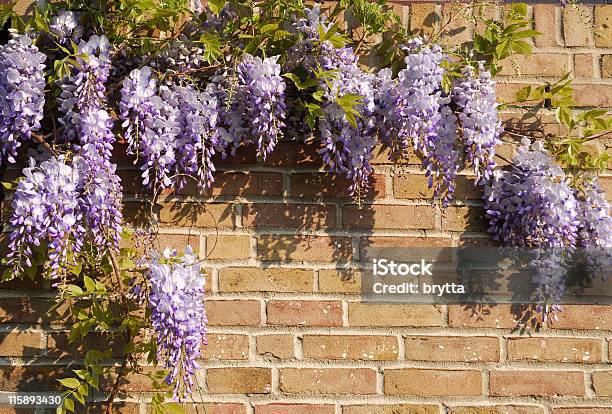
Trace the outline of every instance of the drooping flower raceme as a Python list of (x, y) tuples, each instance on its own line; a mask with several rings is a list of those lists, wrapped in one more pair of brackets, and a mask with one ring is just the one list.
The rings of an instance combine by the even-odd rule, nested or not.
[(237, 69), (239, 85), (238, 93), (243, 95), (237, 98), (244, 101), (243, 106), (246, 111), (243, 115), (243, 119), (250, 127), (251, 139), (257, 143), (257, 154), (265, 160), (267, 154), (273, 150), (278, 139), (282, 134), (281, 130), (284, 126), (285, 112), (286, 106), (284, 100), (285, 83), (280, 74), (281, 68), (277, 62), (278, 56), (263, 59), (245, 54)]
[(175, 144), (179, 128), (177, 103), (170, 89), (164, 85), (158, 88), (157, 81), (148, 66), (132, 71), (122, 84), (120, 108), (121, 117), (124, 121), (123, 125), (126, 129), (125, 136), (129, 146), (128, 151), (142, 158), (143, 184), (150, 186), (159, 186), (166, 188), (172, 186), (171, 171), (176, 161)]
[(584, 186), (584, 195), (579, 197), (579, 216), (580, 222), (578, 235), (579, 237), (579, 246), (583, 248), (587, 259), (587, 264), (591, 272), (596, 273), (603, 271), (602, 276), (606, 278), (606, 272), (610, 272), (612, 265), (612, 225), (611, 208), (609, 202), (606, 200), (605, 195), (599, 184), (598, 178), (590, 178), (585, 181)]
[(44, 74), (46, 56), (40, 53), (30, 37), (26, 35), (16, 35), (7, 44), (0, 46), (0, 165), (6, 161), (13, 163), (22, 140), (30, 140), (32, 132), (38, 130), (43, 116), (45, 79)]
[(461, 126), (465, 150), (466, 159), (473, 168), (476, 175), (477, 182), (483, 179), (489, 179), (495, 166), (494, 157), (495, 153), (494, 147), (500, 142), (501, 124), (498, 115), (495, 91), (495, 83), (492, 79), (490, 74), (481, 64), (477, 74), (471, 66), (465, 67), (462, 71), (464, 78), (455, 85), (452, 90), (452, 98), (459, 111), (459, 119)]
[(558, 303), (564, 292), (565, 277), (567, 272), (567, 259), (574, 251), (577, 241), (579, 221), (578, 216), (578, 201), (562, 170), (547, 153), (541, 143), (530, 144), (529, 140), (525, 140), (513, 160), (513, 165), (508, 171), (494, 170), (490, 185), (485, 187), (484, 199), (486, 216), (489, 222), (489, 232), (495, 240), (501, 240), (505, 246), (534, 249), (535, 257), (529, 265), (535, 270), (534, 281), (537, 287), (534, 293), (534, 302), (545, 303), (540, 308), (545, 318), (560, 309), (553, 303)]
[(147, 274), (150, 285), (149, 302), (152, 324), (157, 335), (158, 351), (158, 359), (170, 371), (165, 379), (166, 383), (173, 386), (174, 398), (180, 400), (192, 394), (194, 383), (193, 378), (198, 367), (197, 360), (201, 353), (201, 347), (206, 344), (207, 320), (204, 304), (205, 278), (201, 271), (201, 266), (196, 261), (197, 257), (188, 245), (182, 258), (176, 258), (176, 253), (166, 249), (162, 257), (154, 256), (149, 260)]
[(29, 167), (23, 169), (24, 179), (19, 182), (12, 201), (13, 212), (9, 223), (14, 228), (10, 234), (8, 263), (16, 277), (32, 264), (33, 247), (48, 243), (50, 276), (56, 279), (69, 260), (69, 254), (76, 253), (81, 250), (83, 228), (81, 224), (82, 214), (79, 207), (79, 192), (82, 181), (78, 168), (74, 168), (62, 157), (54, 157), (37, 166), (32, 159)]
[(79, 52), (78, 65), (73, 69), (74, 73), (62, 81), (62, 90), (59, 101), (59, 110), (65, 114), (60, 120), (64, 127), (62, 136), (65, 142), (71, 144), (75, 152), (81, 156), (75, 161), (74, 168), (80, 170), (82, 181), (82, 188), (79, 202), (88, 238), (98, 247), (118, 250), (121, 231), (121, 195), (122, 189), (119, 178), (116, 174), (116, 166), (110, 162), (115, 137), (112, 131), (113, 123), (106, 109), (106, 82), (110, 72), (109, 43), (107, 37), (94, 35), (87, 42), (83, 41), (78, 46)]
[(78, 44), (84, 33), (84, 29), (80, 22), (80, 13), (66, 10), (59, 10), (57, 15), (53, 16), (49, 25), (50, 31), (56, 35), (60, 44), (66, 44), (72, 41)]

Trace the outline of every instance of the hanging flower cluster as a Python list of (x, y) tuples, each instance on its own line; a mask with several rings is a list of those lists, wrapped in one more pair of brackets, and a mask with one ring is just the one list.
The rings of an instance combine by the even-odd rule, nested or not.
[(541, 309), (545, 317), (559, 310), (557, 304), (565, 292), (565, 284), (569, 266), (577, 247), (584, 247), (588, 268), (593, 274), (612, 266), (612, 222), (610, 206), (604, 197), (596, 179), (587, 179), (583, 195), (570, 185), (569, 179), (539, 142), (533, 143), (525, 139), (513, 160), (513, 164), (509, 170), (495, 170), (491, 182), (485, 186), (484, 200), (486, 216), (489, 222), (489, 233), (506, 246), (534, 249), (535, 258), (529, 266), (537, 271), (534, 282), (538, 285), (534, 300), (548, 304)]
[(44, 92), (45, 84), (44, 72), (46, 56), (40, 52), (28, 35), (16, 35), (6, 45), (0, 46), (0, 166), (7, 161), (14, 164), (18, 149), (21, 145), (21, 141), (29, 140), (33, 131), (37, 131), (41, 127), (40, 123), (43, 118), (43, 109), (45, 102)]
[(149, 259), (147, 276), (150, 284), (149, 303), (152, 325), (157, 335), (157, 358), (169, 372), (165, 379), (167, 385), (173, 385), (174, 398), (178, 400), (192, 393), (194, 385), (193, 377), (198, 366), (197, 359), (201, 354), (201, 347), (206, 345), (207, 319), (204, 306), (205, 278), (201, 272), (201, 266), (197, 262), (197, 257), (188, 245), (182, 257), (176, 258), (176, 251), (165, 250), (162, 257), (155, 255)]

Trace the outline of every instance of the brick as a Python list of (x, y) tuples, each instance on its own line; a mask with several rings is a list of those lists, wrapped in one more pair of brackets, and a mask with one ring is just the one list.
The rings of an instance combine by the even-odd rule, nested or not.
[(222, 292), (244, 292), (248, 291), (267, 292), (302, 292), (304, 293), (313, 291), (313, 271), (309, 270), (289, 268), (249, 268), (234, 267), (221, 269), (219, 273), (219, 290)]
[(53, 366), (6, 366), (0, 367), (0, 390), (5, 391), (32, 391), (36, 392), (49, 391), (55, 391), (60, 390), (61, 386), (57, 380), (66, 376), (67, 371), (65, 367), (55, 365)]
[(375, 257), (379, 249), (385, 249), (385, 259), (407, 262), (425, 260), (430, 260), (438, 262), (443, 259), (448, 260), (452, 260), (452, 252), (449, 248), (453, 246), (453, 240), (449, 238), (433, 237), (415, 237), (369, 236), (366, 238), (362, 238), (360, 249), (362, 262)]
[(141, 175), (143, 171), (131, 169), (129, 170), (118, 170), (116, 174), (120, 177), (124, 195), (125, 194), (142, 195), (150, 196), (154, 193), (154, 189), (146, 187), (142, 184), (143, 179)]
[(343, 406), (342, 414), (439, 414), (440, 410), (437, 405), (415, 404), (395, 404), (391, 405), (353, 405)]
[[(528, 84), (522, 83), (507, 83), (497, 82), (495, 86), (497, 98), (500, 103), (507, 103), (516, 102), (516, 95), (518, 91)], [(525, 103), (528, 105), (530, 103)]]
[(21, 357), (19, 356), (29, 357), (39, 355), (43, 353), (42, 338), (42, 332), (15, 332), (0, 333), (0, 356), (7, 357)]
[[(441, 39), (441, 42), (449, 46), (457, 46), (472, 40), (474, 27), (468, 16), (473, 15), (473, 8), (467, 4), (454, 4), (446, 3), (442, 5), (442, 24), (444, 27), (444, 35)], [(449, 16), (455, 16), (450, 21)]]
[(593, 33), (591, 27), (593, 23), (592, 18), (592, 6), (578, 5), (563, 8), (563, 35), (565, 43), (565, 46), (573, 47), (588, 46), (593, 44)]
[(499, 339), (495, 337), (459, 337), (437, 336), (411, 336), (405, 338), (405, 360), (428, 361), (482, 362), (499, 362), (500, 358)]
[(258, 355), (269, 356), (280, 359), (289, 359), (294, 358), (294, 340), (292, 335), (284, 334), (273, 334), (269, 335), (258, 335), (256, 338), (256, 349)]
[(436, 12), (435, 4), (413, 4), (410, 5), (410, 30), (413, 34), (430, 35), (433, 33), (436, 23), (440, 21), (440, 17)]
[(398, 205), (363, 205), (360, 207), (356, 205), (348, 205), (343, 208), (343, 227), (346, 229), (360, 229), (364, 230), (379, 229), (395, 229), (400, 230), (423, 229), (435, 229), (435, 210), (432, 206)]
[(482, 207), (468, 206), (470, 207), (463, 206), (461, 207), (448, 207), (443, 210), (442, 217), (442, 230), (460, 231), (485, 232), (487, 228), (487, 226), (483, 216), (483, 211)]
[(210, 260), (243, 260), (251, 258), (251, 238), (247, 235), (212, 235), (207, 236), (206, 245), (206, 258)]
[(0, 405), (0, 414), (35, 414), (36, 410), (35, 406), (30, 408), (26, 407), (11, 406), (5, 405)]
[(573, 85), (574, 90), (573, 97), (577, 101), (577, 106), (610, 107), (612, 106), (612, 85), (601, 84), (593, 85), (581, 84), (583, 85)]
[(397, 360), (399, 352), (398, 347), (397, 338), (393, 336), (353, 335), (304, 335), (302, 343), (303, 345), (303, 357), (309, 359), (320, 359), (343, 360), (390, 361)]
[(261, 315), (260, 302), (255, 300), (208, 300), (205, 304), (209, 325), (214, 326), (222, 325), (225, 326), (258, 326), (261, 322)]
[(612, 54), (607, 54), (609, 55), (603, 55), (601, 58), (601, 69), (602, 77), (607, 78), (612, 78)]
[(444, 326), (445, 320), (441, 307), (433, 305), (390, 304), (349, 303), (349, 326), (399, 326), (403, 327), (414, 326)]
[(164, 224), (181, 227), (228, 228), (234, 228), (235, 214), (234, 205), (230, 204), (219, 204), (207, 203), (204, 205), (196, 203), (186, 202), (177, 202), (171, 203), (167, 202), (162, 204), (160, 211), (160, 221)]
[(557, 21), (557, 13), (559, 12), (559, 8), (551, 4), (538, 4), (533, 6), (533, 16), (535, 28), (541, 35), (535, 37), (535, 44), (539, 47), (560, 46), (562, 45), (559, 39), (559, 25)]
[(124, 201), (122, 207), (122, 212), (124, 221), (129, 224), (137, 227), (141, 226), (150, 225), (151, 221), (155, 220), (159, 210), (159, 205), (152, 206), (144, 202)]
[(585, 384), (583, 372), (577, 371), (490, 371), (490, 396), (536, 396), (540, 397), (569, 396), (585, 396)]
[[(187, 404), (183, 404), (184, 409), (185, 407), (186, 414), (246, 414), (246, 407), (244, 404), (234, 403), (198, 403), (196, 404), (192, 403)], [(154, 411), (150, 410), (151, 414)], [(133, 414), (138, 414), (134, 412)]]
[(56, 320), (62, 316), (68, 307), (63, 305), (53, 311), (53, 315), (48, 315), (47, 312), (54, 304), (53, 299), (44, 298), (14, 297), (9, 297), (0, 299), (0, 323), (47, 323)]
[(263, 235), (257, 237), (257, 255), (260, 260), (285, 261), (318, 261), (329, 262), (348, 261), (352, 260), (352, 239), (345, 237), (313, 236), (306, 235)]
[(287, 228), (312, 229), (316, 230), (336, 227), (336, 210), (335, 206), (329, 205), (305, 204), (267, 203), (265, 204), (248, 204), (243, 207), (243, 226), (247, 228), (251, 227), (258, 228)]
[(428, 369), (410, 369), (386, 369), (384, 372), (384, 393), (387, 395), (407, 395), (430, 396), (477, 396), (482, 394), (482, 375), (480, 371), (470, 370), (450, 370)]
[(323, 165), (322, 158), (318, 152), (320, 145), (318, 142), (305, 142), (301, 140), (295, 141), (287, 141), (279, 142), (271, 153), (267, 155), (263, 165), (277, 167), (319, 167)]
[(361, 289), (361, 271), (357, 269), (327, 269), (325, 270), (319, 270), (318, 277), (319, 291), (325, 293), (359, 293)]
[(293, 414), (297, 413), (320, 414), (335, 414), (335, 406), (332, 404), (302, 404), (280, 403), (274, 403), (276, 404), (258, 405), (255, 406), (255, 414)]
[(70, 344), (68, 332), (56, 332), (47, 334), (47, 356), (58, 358), (67, 358), (84, 357), (88, 349), (111, 349), (113, 357), (120, 358), (123, 354), (125, 345), (125, 341), (121, 336), (115, 337), (108, 333), (88, 333), (84, 339), (71, 343)]
[(471, 406), (453, 407), (449, 407), (449, 411), (448, 414), (543, 414), (545, 413), (543, 408), (538, 406), (527, 406), (505, 405), (503, 406)]
[(594, 78), (594, 69), (595, 59), (592, 54), (574, 54), (574, 77), (583, 77)]
[[(283, 196), (282, 174), (278, 173), (246, 172), (224, 172), (214, 174), (215, 180), (211, 188), (206, 194), (214, 197), (223, 196), (242, 196), (246, 197), (253, 196)], [(195, 194), (199, 194), (197, 188)]]
[(571, 56), (566, 54), (546, 53), (536, 53), (529, 55), (521, 55), (515, 56), (515, 64), (508, 60), (502, 61), (503, 66), (499, 74), (502, 75), (534, 75), (561, 76), (569, 71), (570, 61)]
[(610, 414), (610, 407), (586, 407), (557, 407), (552, 409), (552, 414)]
[(563, 312), (559, 312), (558, 319), (551, 326), (557, 329), (579, 329), (612, 330), (612, 307), (608, 306), (586, 305), (563, 305)]
[(404, 199), (431, 199), (434, 194), (434, 188), (430, 188), (428, 185), (428, 177), (416, 174), (405, 174), (403, 175), (398, 175), (393, 177), (393, 193), (394, 197)]
[[(104, 414), (106, 410), (106, 404), (86, 401), (86, 406), (82, 406), (77, 403), (75, 409), (75, 413), (80, 414)], [(135, 414), (139, 413), (140, 408), (140, 404), (120, 401), (114, 401), (112, 407), (112, 413), (123, 414)], [(43, 409), (42, 413), (51, 414), (52, 410), (45, 410)]]
[(512, 313), (510, 305), (499, 305), (482, 306), (478, 308), (470, 307), (463, 305), (449, 305), (449, 325), (452, 327), (491, 328), (511, 329), (516, 327), (518, 322)]
[(339, 301), (302, 301), (274, 300), (269, 302), (267, 306), (268, 324), (273, 325), (296, 326), (314, 326), (335, 327), (342, 326), (342, 303)]
[(596, 46), (601, 47), (612, 47), (612, 9), (607, 5), (599, 5), (595, 7), (595, 30), (598, 34), (595, 40)]
[(213, 163), (218, 171), (226, 169), (235, 169), (237, 166), (255, 164), (257, 161), (257, 153), (255, 145), (243, 145), (243, 146), (238, 147), (234, 156), (228, 156), (224, 159), (222, 159), (222, 154), (218, 152), (212, 159)]
[(203, 359), (208, 360), (247, 360), (249, 353), (249, 339), (247, 335), (209, 333), (207, 336), (208, 343), (204, 348), (202, 354)]
[(612, 371), (596, 371), (592, 373), (593, 387), (597, 396), (612, 396)]
[(306, 368), (281, 368), (279, 388), (281, 392), (292, 394), (344, 394), (367, 395), (376, 393), (376, 371), (372, 369), (362, 368), (326, 368), (322, 369)]
[[(290, 182), (290, 191), (292, 197), (307, 198), (323, 198), (346, 199), (351, 198), (349, 191), (351, 182), (342, 175), (329, 173), (296, 173), (291, 175)], [(366, 199), (381, 198), (385, 196), (385, 177), (379, 174), (373, 174), (371, 178), (371, 186), (362, 197)]]
[(595, 339), (573, 338), (531, 338), (508, 338), (508, 342), (507, 347), (509, 360), (518, 361), (557, 362), (592, 363), (602, 362), (602, 345), (600, 340)]
[(231, 368), (208, 368), (206, 374), (206, 382), (209, 392), (213, 394), (223, 393), (228, 394), (267, 394), (271, 392), (271, 369), (267, 368), (250, 367), (246, 368)]

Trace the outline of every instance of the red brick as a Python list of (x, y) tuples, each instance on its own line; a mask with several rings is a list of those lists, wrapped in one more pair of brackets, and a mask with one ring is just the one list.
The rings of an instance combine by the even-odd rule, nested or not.
[(552, 327), (558, 329), (583, 329), (606, 330), (612, 330), (612, 306), (582, 305), (563, 305), (563, 312), (558, 313), (558, 321), (553, 322)]
[(397, 360), (399, 352), (398, 347), (397, 338), (392, 336), (356, 335), (304, 335), (302, 343), (303, 345), (303, 358), (314, 359), (351, 360), (364, 360), (368, 361), (383, 360)]
[(264, 165), (278, 167), (318, 167), (323, 165), (322, 158), (318, 151), (321, 145), (317, 142), (306, 143), (301, 140), (289, 141), (279, 142), (271, 153), (267, 155)]
[(348, 205), (343, 208), (343, 227), (346, 229), (360, 229), (364, 230), (379, 229), (395, 229), (400, 230), (423, 229), (435, 229), (435, 210), (432, 206), (400, 205), (363, 205), (360, 207), (356, 205)]
[(449, 407), (449, 411), (448, 414), (544, 414), (544, 410), (542, 407), (536, 406), (499, 405), (497, 406), (473, 406), (453, 407)]
[(36, 392), (49, 391), (55, 391), (60, 390), (61, 386), (56, 379), (65, 377), (67, 371), (65, 367), (56, 365), (54, 366), (6, 366), (0, 367), (0, 390), (5, 391), (32, 391)]
[(612, 10), (609, 6), (609, 4), (604, 5), (597, 5), (595, 8), (595, 30), (598, 35), (595, 39), (596, 46), (601, 47), (612, 47)]
[(9, 297), (0, 299), (0, 323), (48, 323), (61, 317), (68, 307), (64, 305), (54, 310), (51, 316), (46, 313), (54, 304), (53, 299), (43, 298)]
[(255, 414), (294, 414), (298, 413), (319, 414), (335, 414), (335, 406), (331, 404), (302, 404), (280, 403), (274, 403), (276, 404), (258, 405), (255, 406)]
[(230, 204), (217, 204), (209, 203), (203, 204), (188, 202), (167, 202), (162, 204), (159, 214), (161, 223), (174, 226), (183, 227), (192, 227), (233, 228), (235, 220), (235, 212), (234, 205)]
[(246, 292), (250, 291), (265, 292), (302, 292), (304, 293), (313, 291), (313, 271), (309, 270), (289, 268), (251, 268), (234, 267), (221, 269), (219, 275), (219, 290), (222, 292)]
[(508, 338), (508, 359), (516, 361), (559, 362), (588, 363), (594, 363), (601, 362), (602, 358), (602, 345), (600, 340), (596, 339), (574, 338), (549, 338), (543, 337), (533, 338)]
[(283, 196), (282, 174), (278, 173), (248, 172), (225, 172), (214, 174), (215, 181), (207, 194), (214, 197), (221, 196), (242, 196), (246, 197), (253, 196)]
[(290, 394), (345, 394), (364, 395), (376, 393), (376, 371), (372, 369), (362, 368), (324, 368), (320, 369), (312, 368), (281, 368), (280, 373), (280, 381), (279, 388), (282, 392)]
[(538, 47), (545, 46), (561, 46), (561, 42), (559, 40), (559, 26), (557, 22), (557, 14), (559, 9), (556, 5), (550, 4), (537, 4), (533, 6), (533, 14), (535, 29), (542, 34), (535, 37), (535, 43)]
[(206, 360), (247, 360), (249, 355), (249, 339), (247, 335), (228, 334), (220, 333), (209, 333), (207, 336), (208, 344), (203, 348), (202, 357)]
[(273, 325), (300, 326), (318, 326), (333, 327), (342, 326), (342, 305), (340, 301), (300, 301), (274, 300), (269, 302), (267, 306), (268, 324)]
[(305, 204), (293, 204), (268, 203), (264, 204), (248, 204), (243, 207), (243, 227), (268, 228), (324, 229), (336, 227), (336, 207), (329, 205)]
[(518, 322), (512, 314), (510, 305), (484, 305), (481, 307), (475, 308), (464, 305), (449, 305), (449, 325), (452, 327), (467, 327), (511, 329), (516, 327)]
[(395, 404), (391, 405), (351, 405), (343, 406), (342, 414), (439, 414), (440, 410), (437, 405), (415, 404)]
[(221, 153), (216, 153), (212, 160), (214, 164), (218, 171), (228, 168), (229, 169), (236, 168), (237, 165), (245, 165), (254, 164), (257, 162), (256, 145), (241, 145), (236, 151), (234, 156), (228, 154), (226, 158), (222, 159)]
[(267, 394), (271, 392), (271, 369), (267, 368), (247, 367), (249, 368), (211, 368), (207, 369), (206, 378), (206, 382), (209, 392), (213, 394), (223, 393), (228, 394)]
[(386, 369), (384, 372), (384, 393), (387, 395), (406, 395), (429, 396), (477, 396), (482, 395), (482, 375), (480, 371), (470, 370), (410, 369)]
[(574, 76), (579, 77), (586, 77), (590, 78), (594, 77), (594, 56), (591, 54), (574, 54)]
[(28, 357), (39, 355), (43, 353), (42, 338), (42, 332), (14, 332), (0, 333), (0, 356), (7, 357), (19, 357), (23, 356)]
[(593, 387), (597, 396), (612, 396), (612, 371), (594, 371), (593, 374)]
[(466, 207), (461, 207), (448, 207), (443, 210), (442, 217), (442, 230), (461, 231), (486, 232), (487, 226), (483, 215), (484, 211), (481, 206), (475, 207), (474, 206)]
[(258, 355), (267, 356), (280, 359), (289, 359), (294, 358), (294, 339), (292, 335), (284, 334), (273, 334), (269, 335), (258, 335), (256, 338), (256, 347)]
[(319, 291), (325, 293), (359, 293), (361, 290), (361, 271), (357, 269), (329, 269), (327, 270), (319, 270), (318, 275)]
[(396, 326), (400, 327), (409, 326), (443, 326), (445, 319), (442, 310), (439, 306), (433, 305), (392, 304), (349, 303), (349, 326)]
[[(346, 199), (351, 198), (349, 191), (351, 183), (348, 179), (341, 175), (329, 173), (297, 173), (291, 175), (291, 197), (308, 198), (327, 198)], [(362, 196), (366, 199), (381, 198), (385, 196), (385, 177), (378, 174), (372, 175), (371, 188)]]
[(499, 75), (534, 75), (557, 76), (562, 76), (569, 71), (569, 67), (571, 55), (551, 53), (538, 53), (537, 52), (531, 55), (519, 55), (514, 57), (519, 71), (517, 72), (514, 64), (508, 60), (501, 62), (504, 65)]
[(311, 236), (309, 235), (262, 235), (257, 237), (257, 255), (260, 260), (285, 261), (321, 261), (325, 262), (338, 261), (350, 261), (352, 258), (352, 239), (345, 237)]
[(446, 361), (469, 362), (498, 362), (500, 358), (499, 339), (495, 337), (459, 337), (437, 336), (411, 336), (405, 338), (405, 356), (406, 360), (426, 361)]
[(584, 406), (580, 407), (557, 407), (552, 409), (552, 414), (610, 414), (611, 412), (610, 407), (593, 407), (589, 406), (587, 407)]
[(247, 235), (208, 235), (206, 242), (206, 258), (210, 260), (245, 260), (251, 258), (251, 237)]
[(593, 8), (592, 6), (582, 5), (573, 5), (575, 6), (563, 8), (563, 36), (565, 41), (565, 45), (571, 47), (588, 46), (593, 44), (593, 32), (592, 28), (593, 22), (592, 18)]
[[(186, 410), (186, 414), (246, 414), (246, 407), (244, 404), (232, 403), (206, 403), (202, 404), (200, 403), (196, 404), (191, 403), (187, 404), (182, 404)], [(131, 414), (137, 414), (136, 412)]]
[(577, 371), (530, 371), (519, 370), (515, 371), (494, 371), (490, 372), (490, 396), (535, 396), (539, 397), (546, 396), (550, 397), (559, 396), (585, 396), (585, 384), (583, 372)]
[(589, 84), (583, 84), (579, 85), (573, 85), (574, 92), (572, 97), (576, 100), (577, 106), (596, 107), (612, 107), (612, 85), (602, 84), (593, 85)]
[(435, 4), (422, 3), (422, 4), (415, 3), (410, 4), (410, 31), (414, 34), (427, 35), (431, 35), (435, 28), (435, 24), (441, 19), (440, 15), (436, 12)]
[(261, 322), (261, 313), (260, 302), (255, 300), (239, 300), (208, 300), (205, 304), (209, 324), (212, 326), (218, 325), (229, 326), (258, 326)]

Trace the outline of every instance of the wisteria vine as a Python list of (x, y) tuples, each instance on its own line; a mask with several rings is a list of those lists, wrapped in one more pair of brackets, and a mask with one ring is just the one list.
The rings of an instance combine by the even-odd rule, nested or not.
[[(506, 246), (533, 249), (537, 288), (533, 298), (545, 318), (559, 310), (571, 258), (582, 251), (588, 271), (598, 273), (612, 265), (612, 221), (610, 207), (594, 173), (578, 179), (561, 166), (541, 142), (524, 141), (507, 168), (495, 165), (495, 151), (503, 132), (493, 78), (498, 68), (486, 61), (485, 45), (467, 53), (442, 47), (435, 38), (401, 36), (394, 48), (395, 58), (375, 70), (363, 63), (366, 37), (353, 43), (318, 3), (311, 8), (272, 1), (261, 8), (276, 15), (268, 21), (254, 17), (246, 31), (244, 10), (234, 3), (195, 5), (195, 11), (184, 8), (174, 14), (174, 25), (188, 12), (192, 17), (175, 32), (157, 21), (122, 27), (129, 35), (98, 23), (105, 19), (87, 7), (65, 10), (51, 5), (0, 49), (0, 168), (5, 169), (26, 154), (30, 158), (12, 192), (9, 232), (8, 279), (44, 270), (64, 297), (120, 303), (124, 315), (95, 325), (102, 331), (120, 331), (127, 342), (152, 328), (154, 340), (138, 348), (143, 357), (167, 370), (162, 379), (176, 401), (193, 395), (201, 348), (206, 344), (205, 277), (196, 255), (189, 246), (181, 257), (169, 249), (160, 254), (145, 246), (138, 260), (123, 253), (122, 186), (113, 157), (117, 144), (124, 144), (141, 171), (141, 182), (156, 196), (163, 190), (183, 189), (191, 179), (205, 195), (215, 183), (216, 159), (235, 156), (240, 147), (254, 146), (258, 159), (265, 162), (281, 141), (300, 138), (316, 144), (326, 171), (345, 175), (350, 195), (361, 204), (371, 185), (375, 152), (381, 146), (388, 149), (389, 161), (399, 166), (418, 157), (436, 201), (446, 207), (453, 202), (458, 176), (466, 171), (484, 191), (484, 207), (491, 237)], [(128, 283), (132, 291), (112, 296), (85, 272), (96, 276), (110, 274), (121, 290)], [(133, 297), (148, 305), (144, 322), (130, 317)], [(125, 373), (134, 349), (126, 347), (118, 374)], [(97, 372), (93, 369), (78, 376), (95, 388)], [(225, 35), (232, 40), (231, 47), (223, 44)], [(116, 381), (109, 401), (119, 391)], [(91, 325), (76, 333), (85, 336)]]

